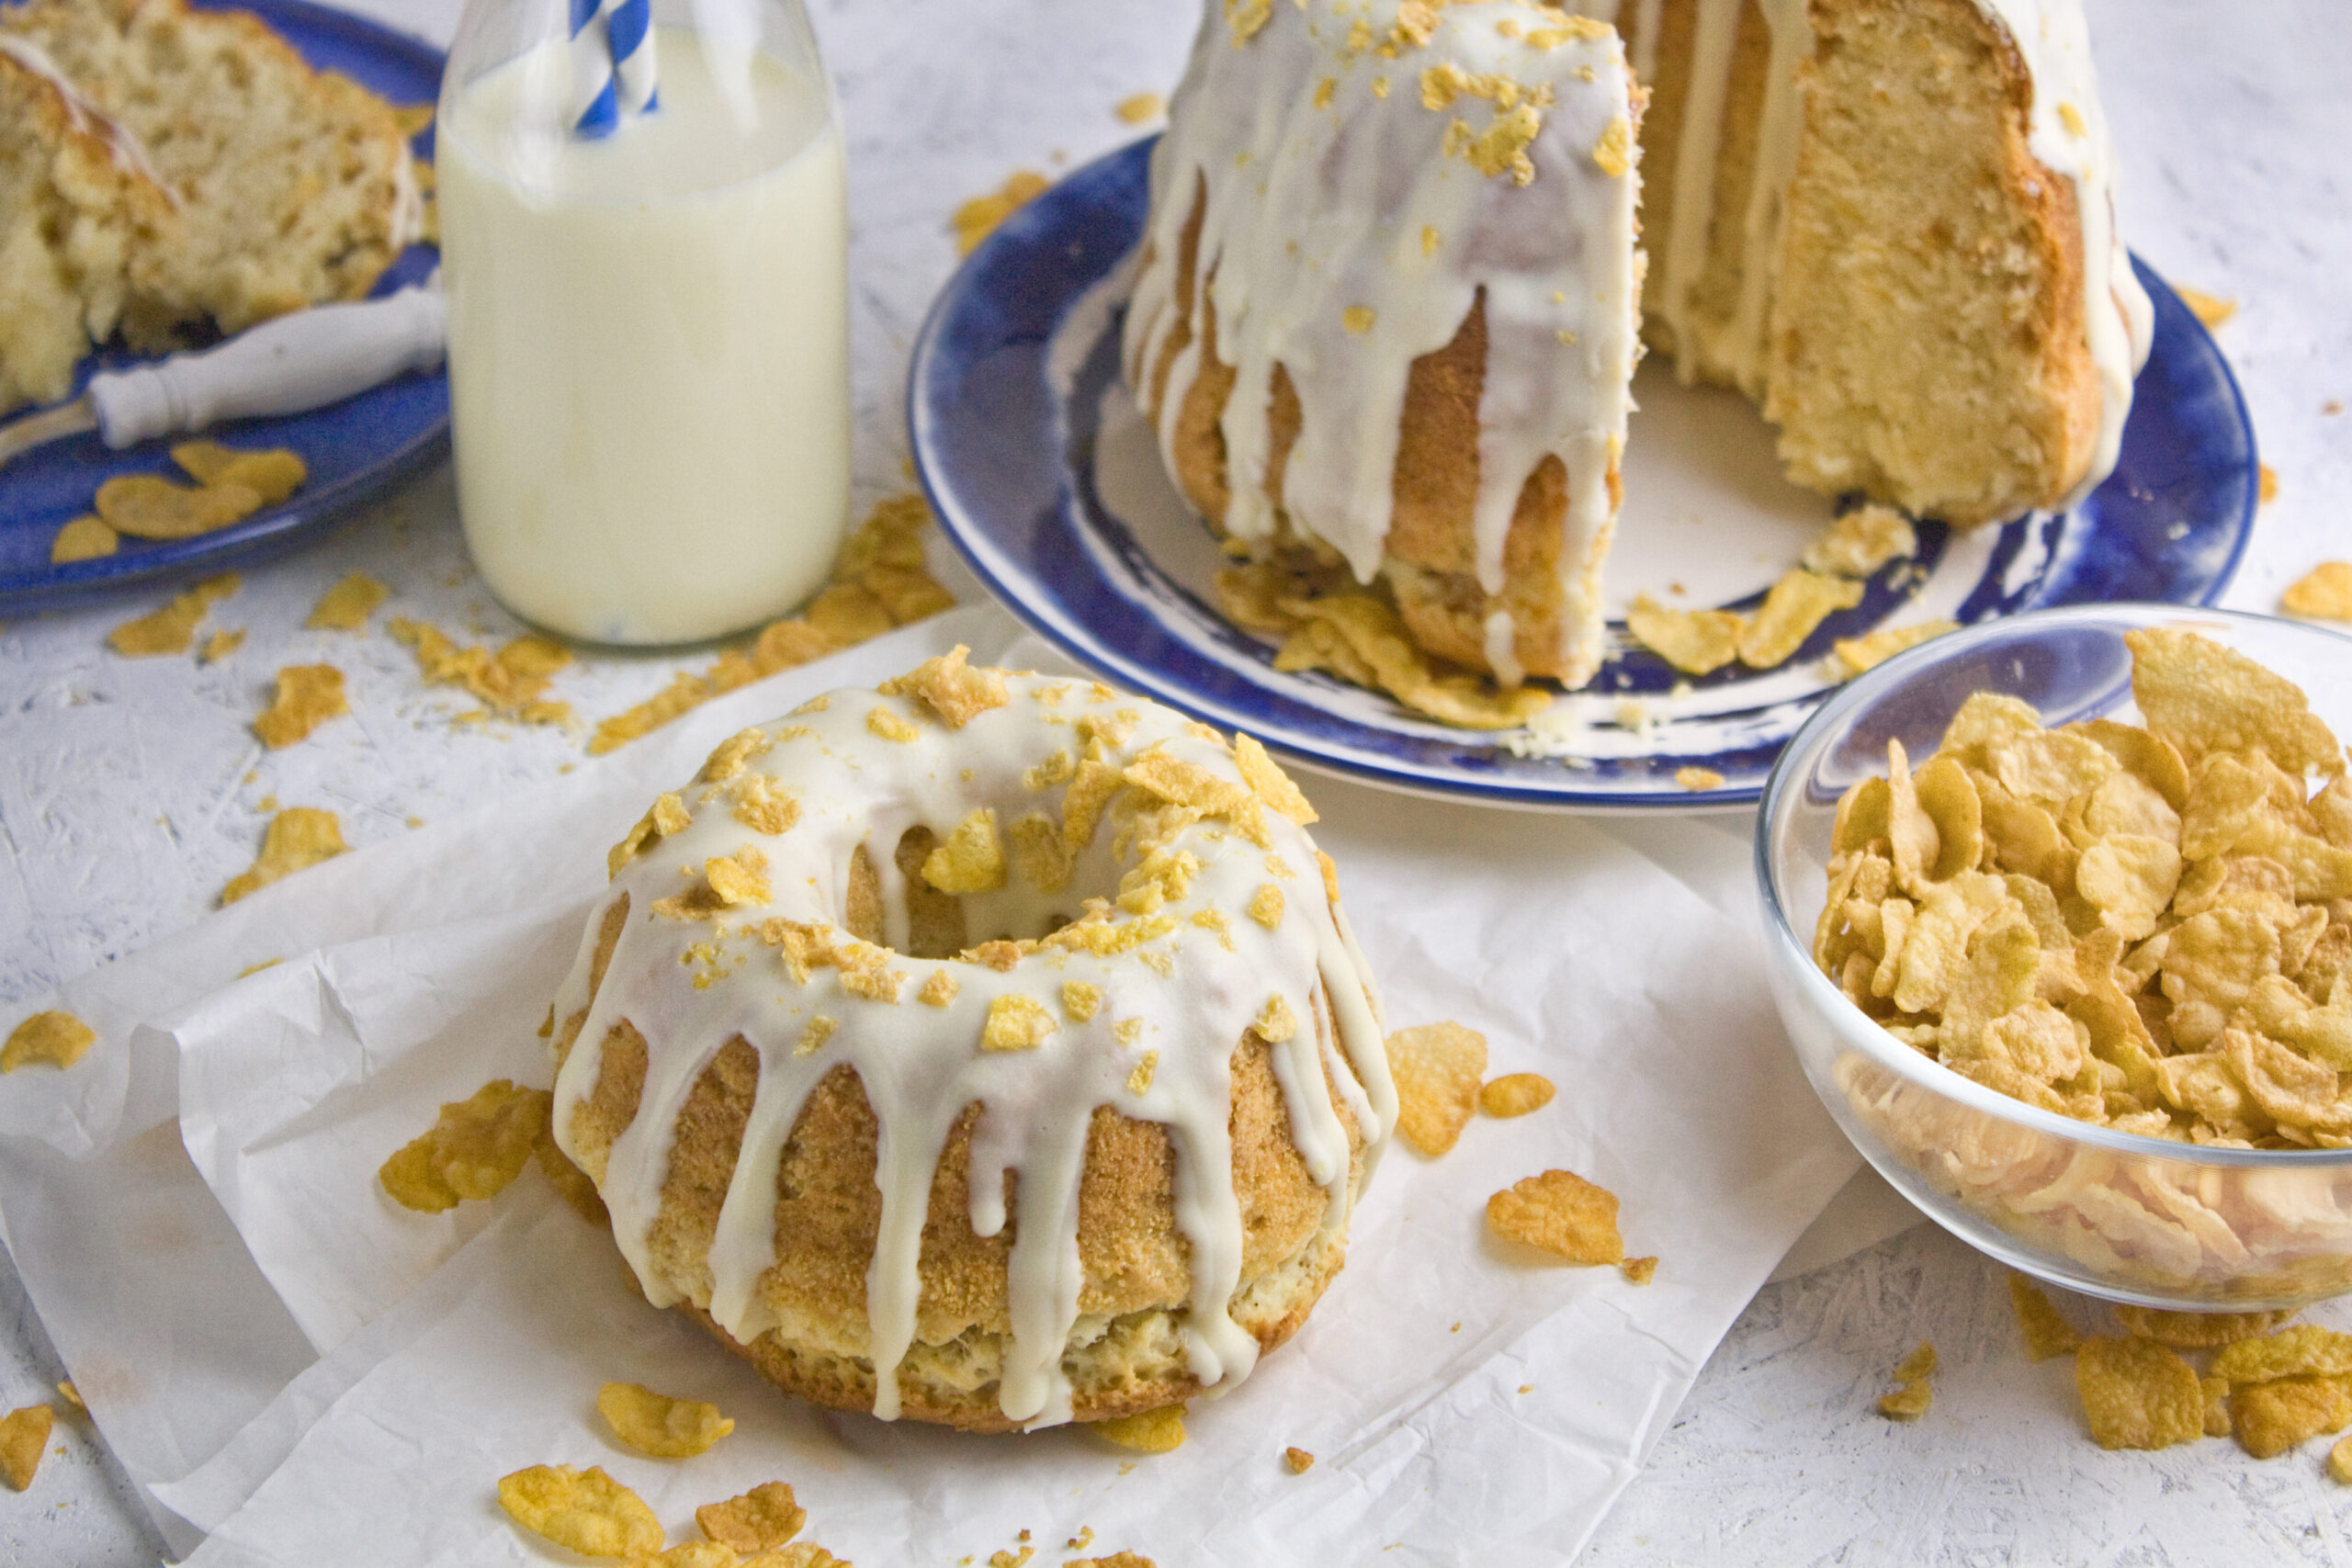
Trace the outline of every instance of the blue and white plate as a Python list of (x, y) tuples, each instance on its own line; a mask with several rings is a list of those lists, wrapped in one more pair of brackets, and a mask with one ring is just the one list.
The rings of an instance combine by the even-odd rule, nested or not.
[[(913, 356), (909, 411), (916, 465), (947, 535), (991, 592), (1042, 637), (1111, 678), (1224, 728), (1247, 729), (1294, 761), (1383, 786), (1500, 805), (1577, 810), (1687, 809), (1752, 804), (1783, 744), (1837, 682), (1826, 668), (1835, 639), (1941, 616), (1967, 624), (2040, 606), (2130, 600), (2210, 604), (2229, 581), (2251, 530), (2259, 488), (2253, 431), (2236, 385), (2209, 335), (2158, 277), (2139, 268), (2156, 307), (2156, 333), (2112, 476), (2080, 507), (1962, 533), (1920, 523), (1918, 556), (1877, 573), (1857, 608), (1831, 616), (1781, 669), (1684, 678), (1611, 625), (1608, 660), (1588, 690), (1565, 696), (1530, 730), (1494, 735), (1451, 730), (1322, 673), (1277, 673), (1273, 644), (1231, 626), (1215, 607), (1215, 543), (1166, 479), (1152, 434), (1121, 382), (1117, 354), (1129, 256), (1145, 226), (1148, 140), (1087, 165), (1013, 215), (962, 265), (933, 307)], [(1618, 546), (1608, 570), (1614, 615), (1639, 591), (1676, 606), (1752, 609), (1838, 507), (1781, 479), (1770, 430), (1746, 400), (1727, 391), (1679, 387), (1661, 362), (1638, 376)], [(1674, 774), (1693, 767), (1722, 774), (1721, 785), (1685, 789)]]
[[(126, 539), (115, 556), (63, 565), (50, 564), (50, 547), (60, 525), (91, 509), (97, 485), (119, 474), (161, 473), (185, 479), (167, 452), (177, 435), (112, 452), (95, 433), (47, 444), (0, 468), (0, 616), (76, 604), (121, 588), (201, 575), (279, 551), (313, 535), (445, 456), (448, 438), (448, 394), (444, 372), (413, 373), (334, 405), (293, 416), (228, 423), (201, 434), (239, 448), (291, 448), (308, 466), (309, 479), (291, 498), (227, 528), (180, 542)], [(437, 96), (443, 62), (441, 53), (417, 40), (350, 15), (294, 0), (244, 0), (238, 6), (273, 27), (314, 67), (342, 72), (396, 105), (432, 103)], [(434, 247), (413, 245), (379, 280), (379, 295), (424, 280), (438, 260)], [(75, 390), (96, 371), (140, 362), (140, 357), (115, 349), (94, 356), (80, 368)], [(429, 127), (413, 143), (420, 159), (430, 159), (434, 134)]]

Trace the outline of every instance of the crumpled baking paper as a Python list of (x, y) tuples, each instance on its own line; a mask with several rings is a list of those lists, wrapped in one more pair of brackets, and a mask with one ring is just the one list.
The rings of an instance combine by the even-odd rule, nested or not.
[[(639, 1297), (608, 1236), (571, 1212), (532, 1170), (495, 1201), (430, 1217), (398, 1209), (374, 1179), (382, 1159), (487, 1078), (550, 1079), (539, 1022), (604, 877), (604, 849), (723, 737), (832, 686), (870, 683), (962, 640), (991, 658), (1013, 641), (1009, 620), (983, 608), (956, 613), (752, 688), (548, 787), (304, 873), (63, 991), (103, 1042), (73, 1073), (14, 1076), (0, 1097), (0, 1216), (32, 1296), (104, 1433), (149, 1495), (172, 1546), (199, 1564), (436, 1565), (571, 1561), (515, 1529), (495, 1502), (495, 1479), (531, 1463), (598, 1464), (644, 1495), (678, 1540), (693, 1539), (692, 1507), (784, 1479), (811, 1514), (805, 1536), (871, 1568), (1037, 1548), (1046, 1562), (1090, 1529), (1088, 1555), (1127, 1549), (1172, 1565), (1385, 1560), (1401, 1563), (1553, 1564), (1571, 1556), (1634, 1472), (1730, 1320), (1856, 1165), (1782, 1042), (1749, 931), (1622, 840), (1577, 819), (1462, 808), (1309, 779), (1352, 920), (1382, 987), (1389, 1028), (1451, 1018), (1487, 1033), (1492, 1073), (1541, 1070), (1561, 1089), (1550, 1107), (1515, 1121), (1476, 1120), (1442, 1160), (1392, 1149), (1358, 1213), (1346, 1268), (1299, 1336), (1234, 1392), (1193, 1404), (1186, 1444), (1166, 1456), (1120, 1451), (1080, 1428), (985, 1438), (821, 1411), (779, 1396), (695, 1326)], [(1555, 1166), (1616, 1191), (1628, 1252), (1661, 1258), (1654, 1284), (1635, 1288), (1616, 1270), (1534, 1262), (1486, 1233), (1487, 1194)], [(706, 1456), (664, 1462), (617, 1447), (593, 1410), (596, 1388), (613, 1379), (713, 1400), (739, 1427)], [(1286, 1446), (1317, 1456), (1304, 1475), (1283, 1463)]]

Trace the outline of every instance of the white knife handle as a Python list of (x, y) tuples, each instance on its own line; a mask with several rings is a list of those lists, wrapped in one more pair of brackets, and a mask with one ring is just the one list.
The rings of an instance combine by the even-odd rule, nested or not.
[(220, 421), (296, 413), (336, 402), (413, 369), (428, 369), (441, 363), (446, 344), (446, 303), (439, 289), (413, 286), (381, 299), (320, 306), (275, 318), (207, 351), (179, 354), (154, 365), (96, 376), (87, 389), (106, 445), (117, 449), (165, 434), (199, 431)]

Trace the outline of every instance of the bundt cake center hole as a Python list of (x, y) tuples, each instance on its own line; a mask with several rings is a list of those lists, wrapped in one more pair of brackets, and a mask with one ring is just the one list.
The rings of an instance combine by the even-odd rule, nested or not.
[(1005, 867), (1001, 884), (966, 895), (945, 890), (934, 882), (935, 875), (954, 886), (957, 880), (936, 857), (945, 844), (952, 854), (954, 846), (934, 828), (918, 823), (901, 834), (890, 856), (904, 905), (903, 937), (895, 942), (883, 878), (878, 874), (871, 843), (860, 847), (854, 857), (847, 902), (840, 923), (854, 936), (920, 959), (952, 960), (994, 942), (1035, 942), (1070, 923), (1084, 902), (1083, 889), (1069, 889), (1048, 896), (1035, 892)]

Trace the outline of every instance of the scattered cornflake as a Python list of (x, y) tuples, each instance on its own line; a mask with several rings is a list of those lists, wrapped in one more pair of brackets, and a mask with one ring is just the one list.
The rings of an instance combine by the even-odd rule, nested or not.
[(73, 519), (62, 526), (52, 541), (50, 557), (51, 564), (65, 564), (113, 556), (119, 550), (120, 537), (114, 528), (95, 514), (85, 514)]
[(35, 1062), (63, 1068), (74, 1066), (96, 1042), (96, 1033), (77, 1016), (62, 1010), (49, 1010), (32, 1014), (15, 1027), (0, 1050), (0, 1073), (9, 1073)]
[(2008, 1276), (2009, 1291), (2029, 1359), (2036, 1363), (2076, 1351), (2086, 1337), (2057, 1310), (2041, 1290), (2025, 1275), (2013, 1271)]
[(1160, 118), (1165, 113), (1165, 99), (1160, 93), (1147, 91), (1136, 94), (1121, 101), (1115, 107), (1115, 113), (1123, 122), (1132, 125), (1140, 125)]
[(298, 454), (284, 448), (257, 450), (229, 448), (205, 439), (177, 444), (170, 450), (175, 462), (207, 489), (238, 486), (255, 493), (263, 505), (274, 505), (287, 499), (307, 480), (307, 467)]
[(1849, 675), (1860, 675), (1899, 653), (1958, 628), (1957, 623), (1942, 617), (1909, 626), (1878, 629), (1860, 637), (1837, 639), (1833, 645), (1835, 655)]
[(2137, 1338), (2090, 1337), (2076, 1349), (2075, 1383), (2094, 1440), (2103, 1449), (2154, 1450), (2194, 1440), (2205, 1434), (2204, 1392), (2195, 1371), (2175, 1351), (2151, 1340)]
[(2298, 1325), (2266, 1337), (2239, 1339), (2225, 1346), (2211, 1365), (2210, 1371), (2235, 1385), (2303, 1375), (2339, 1377), (2352, 1372), (2352, 1337), (2317, 1325)]
[(569, 705), (541, 701), (554, 673), (572, 662), (571, 652), (547, 638), (528, 634), (514, 638), (494, 654), (482, 646), (460, 647), (430, 624), (395, 617), (389, 627), (394, 638), (413, 649), (420, 671), (427, 683), (459, 686), (483, 703), (491, 714), (525, 722), (562, 724), (571, 716)]
[(540, 1465), (514, 1472), (498, 1481), (499, 1501), (517, 1523), (558, 1545), (591, 1557), (646, 1557), (661, 1552), (665, 1534), (653, 1511), (631, 1490), (614, 1480), (599, 1467), (582, 1471), (570, 1466)]
[(922, 534), (932, 515), (920, 495), (886, 497), (845, 543), (831, 585), (798, 616), (775, 621), (699, 672), (679, 672), (666, 690), (626, 711), (598, 722), (586, 748), (599, 756), (635, 740), (720, 695), (953, 607), (953, 596), (925, 571)]
[(199, 655), (200, 661), (207, 664), (217, 663), (233, 655), (243, 645), (246, 637), (245, 629), (216, 629), (208, 639)]
[(956, 210), (951, 220), (959, 256), (970, 254), (1010, 215), (1047, 189), (1048, 182), (1043, 175), (1032, 170), (1021, 169), (1010, 174), (997, 190), (964, 202)]
[(2281, 608), (2288, 614), (2305, 617), (2352, 621), (2352, 563), (2330, 560), (2323, 562), (2287, 589), (2281, 598)]
[(2203, 325), (2210, 329), (2216, 328), (2233, 317), (2238, 310), (2238, 303), (2234, 299), (2218, 296), (2175, 283), (2174, 290)]
[(1434, 1158), (1452, 1150), (1476, 1109), (1487, 1058), (1485, 1035), (1454, 1022), (1439, 1022), (1398, 1031), (1387, 1038), (1387, 1053), (1398, 1099), (1397, 1132), (1423, 1156)]
[(181, 540), (222, 529), (258, 511), (265, 502), (258, 492), (242, 484), (184, 486), (155, 474), (119, 476), (98, 486), (94, 505), (97, 515), (119, 534), (147, 540)]
[(2327, 1461), (2327, 1471), (2331, 1478), (2341, 1483), (2352, 1484), (2352, 1436), (2338, 1440), (2331, 1449)]
[(2276, 471), (2266, 464), (2258, 464), (2258, 500), (2260, 504), (2267, 505), (2277, 498), (2279, 491), (2279, 483)]
[[(703, 1454), (734, 1429), (734, 1422), (707, 1402), (667, 1396), (635, 1382), (611, 1382), (603, 1385), (596, 1399), (597, 1408), (616, 1438), (628, 1447), (656, 1458), (681, 1459)], [(787, 1489), (783, 1499), (788, 1507), (792, 1497)]]
[(57, 1391), (73, 1411), (85, 1416), (88, 1414), (86, 1405), (72, 1380), (63, 1380), (56, 1384)]
[(1871, 502), (1836, 517), (1804, 550), (1800, 563), (1808, 570), (1824, 575), (1868, 578), (1892, 560), (1913, 558), (1917, 548), (1916, 530), (1909, 519), (1894, 508)]
[(328, 720), (350, 714), (344, 674), (334, 665), (321, 664), (286, 667), (278, 671), (275, 696), (270, 707), (256, 717), (252, 728), (266, 747), (275, 750), (300, 742)]
[(1739, 643), (1747, 625), (1746, 617), (1727, 610), (1683, 611), (1660, 606), (1645, 594), (1637, 597), (1626, 615), (1627, 629), (1637, 641), (1678, 670), (1691, 675), (1704, 675), (1733, 661), (1739, 654)]
[(2314, 769), (2332, 777), (2344, 772), (2344, 755), (2325, 725), (2310, 712), (2306, 694), (2293, 683), (2237, 651), (2192, 633), (2149, 626), (2125, 634), (2133, 656), (2132, 689), (2151, 732), (2174, 745), (2193, 761), (2210, 751), (2242, 751), (2259, 747), (2272, 763), (2295, 774)]
[(365, 572), (354, 571), (346, 575), (318, 599), (303, 625), (308, 628), (349, 631), (363, 631), (372, 613), (390, 592), (387, 585)]
[(1170, 1404), (1132, 1415), (1091, 1422), (1089, 1429), (1118, 1447), (1146, 1453), (1171, 1452), (1184, 1441), (1183, 1405)]
[(2119, 1304), (2113, 1310), (2118, 1320), (2130, 1334), (2177, 1348), (2218, 1348), (2271, 1333), (2294, 1316), (2293, 1309), (2246, 1313), (2210, 1313), (2172, 1311)]
[(1880, 1398), (1876, 1405), (1881, 1414), (1896, 1421), (1911, 1422), (1927, 1414), (1932, 1403), (1931, 1380), (1938, 1362), (1932, 1345), (1924, 1341), (1898, 1363), (1894, 1375), (1898, 1387)]
[(1690, 792), (1701, 792), (1722, 788), (1727, 782), (1724, 774), (1714, 770), (1696, 765), (1687, 765), (1677, 770), (1673, 776), (1676, 785)]
[(2203, 1433), (2209, 1437), (2227, 1437), (2233, 1434), (2233, 1422), (2230, 1412), (2228, 1397), (2231, 1387), (2227, 1380), (2208, 1375), (2200, 1378), (2199, 1383), (2205, 1399)]
[(1486, 1115), (1501, 1119), (1513, 1118), (1530, 1113), (1548, 1104), (1555, 1096), (1555, 1087), (1547, 1077), (1536, 1073), (1523, 1072), (1502, 1076), (1487, 1083), (1478, 1090), (1477, 1104)]
[(336, 814), (324, 808), (289, 807), (274, 816), (266, 831), (263, 847), (253, 866), (230, 881), (220, 897), (222, 906), (230, 905), (277, 881), (346, 852)]
[(990, 667), (967, 665), (968, 648), (961, 643), (945, 655), (928, 660), (908, 674), (883, 682), (877, 689), (884, 694), (915, 695), (951, 728), (960, 729), (980, 714), (1007, 705), (1011, 700), (1005, 672)]
[(55, 1413), (48, 1404), (22, 1407), (0, 1418), (0, 1473), (13, 1490), (22, 1493), (30, 1487), (52, 1430)]
[(708, 1539), (746, 1554), (781, 1548), (794, 1537), (806, 1523), (807, 1512), (797, 1504), (791, 1486), (771, 1481), (728, 1501), (698, 1506), (695, 1510), (696, 1522)]
[(1155, 1076), (1159, 1055), (1158, 1051), (1146, 1051), (1126, 1079), (1126, 1089), (1132, 1095), (1139, 1098), (1148, 1093)]
[(1646, 1286), (1654, 1279), (1659, 1260), (1656, 1255), (1625, 1259), (1620, 1266), (1621, 1271), (1629, 1282), (1636, 1286)]
[(795, 1542), (743, 1560), (740, 1568), (854, 1568), (848, 1561), (837, 1558), (819, 1544), (812, 1542)]
[(1344, 590), (1321, 596), (1284, 598), (1275, 606), (1295, 626), (1272, 662), (1277, 670), (1291, 672), (1323, 669), (1353, 684), (1385, 692), (1412, 711), (1454, 728), (1487, 730), (1520, 728), (1551, 705), (1549, 694), (1533, 687), (1507, 690), (1468, 673), (1441, 674), (1437, 663), (1412, 642), (1396, 610), (1370, 592)]
[(1236, 759), (1244, 782), (1266, 807), (1303, 826), (1319, 821), (1318, 814), (1279, 764), (1255, 738), (1237, 731), (1233, 743)]
[(201, 581), (175, 597), (164, 608), (116, 627), (107, 638), (117, 653), (125, 657), (148, 657), (185, 653), (192, 647), (196, 629), (211, 605), (237, 592), (242, 580), (233, 571)]
[(2352, 1394), (2341, 1378), (2309, 1374), (2286, 1377), (2247, 1385), (2233, 1385), (2227, 1403), (2233, 1435), (2248, 1454), (2256, 1459), (2273, 1458), (2318, 1435), (2341, 1431), (2352, 1421)]
[(1864, 587), (1859, 581), (1825, 576), (1800, 569), (1788, 572), (1770, 589), (1766, 600), (1739, 636), (1738, 652), (1741, 661), (1758, 671), (1776, 668), (1793, 655), (1831, 614), (1860, 604)]
[(435, 1125), (388, 1157), (379, 1171), (379, 1183), (395, 1202), (418, 1213), (442, 1213), (465, 1201), (488, 1201), (512, 1183), (532, 1157), (536, 1145), (548, 1136), (551, 1097), (547, 1090), (522, 1088), (503, 1077), (486, 1084), (465, 1100), (443, 1103)]
[(1158, 1568), (1154, 1561), (1130, 1550), (1124, 1550), (1107, 1556), (1065, 1562), (1061, 1568)]
[(1303, 1473), (1314, 1465), (1316, 1456), (1307, 1450), (1295, 1447), (1287, 1447), (1283, 1455), (1285, 1463), (1292, 1473)]
[(1617, 1223), (1619, 1201), (1612, 1193), (1570, 1172), (1553, 1168), (1491, 1195), (1487, 1208), (1487, 1227), (1498, 1235), (1544, 1250), (1570, 1262), (1591, 1265), (1622, 1263), (1625, 1255)]
[[(746, 1561), (733, 1549), (710, 1540), (690, 1541), (671, 1547), (651, 1557), (632, 1559), (626, 1568), (744, 1568)], [(764, 1554), (750, 1561), (763, 1568), (772, 1568), (781, 1561), (781, 1554)]]

